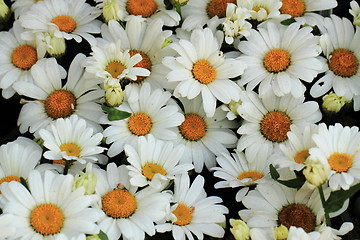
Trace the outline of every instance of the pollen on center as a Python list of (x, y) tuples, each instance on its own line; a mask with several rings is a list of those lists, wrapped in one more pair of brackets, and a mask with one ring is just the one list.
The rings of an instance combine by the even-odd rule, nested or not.
[(70, 16), (68, 15), (59, 15), (51, 20), (51, 22), (58, 26), (59, 30), (63, 32), (70, 33), (74, 31), (76, 29), (77, 25), (76, 21)]
[(38, 206), (33, 209), (30, 215), (30, 224), (35, 231), (40, 234), (47, 236), (59, 233), (61, 230), (63, 226), (64, 221), (64, 217), (63, 213), (59, 207), (53, 204), (49, 203), (45, 203)]
[[(136, 50), (131, 50), (129, 51), (130, 57), (131, 57), (138, 53), (139, 54), (141, 55), (142, 59), (142, 60), (135, 65), (133, 66), (136, 67), (140, 67), (146, 69), (150, 71), (152, 66), (152, 64), (151, 60), (147, 54), (145, 52)], [(137, 78), (136, 82), (141, 82), (146, 77), (141, 76), (137, 76)]]
[(11, 60), (13, 65), (18, 68), (24, 70), (29, 70), (37, 61), (38, 60), (37, 53), (36, 49), (34, 47), (24, 44), (26, 45), (21, 45), (15, 48), (12, 53)]
[(223, 18), (226, 17), (226, 12), (227, 4), (230, 3), (236, 4), (236, 0), (210, 0), (207, 5), (207, 13), (210, 19), (211, 17), (218, 16), (219, 18)]
[(181, 226), (187, 225), (192, 221), (192, 217), (193, 209), (182, 203), (179, 203), (175, 210), (174, 210), (171, 212), (175, 215), (177, 219), (174, 223), (175, 224)]
[(349, 154), (345, 153), (340, 153), (334, 152), (336, 153), (331, 154), (329, 158), (328, 159), (331, 169), (339, 173), (348, 171), (351, 167), (353, 162), (352, 159), (352, 158)]
[(182, 136), (186, 139), (192, 141), (197, 141), (204, 137), (206, 133), (207, 129), (207, 125), (205, 121), (202, 117), (197, 114), (193, 113), (187, 113), (189, 114), (185, 114), (185, 119), (183, 123), (179, 126), (179, 130)]
[(282, 71), (285, 71), (289, 66), (291, 62), (291, 57), (289, 53), (283, 49), (275, 48), (266, 53), (264, 57), (263, 63), (266, 70), (273, 73), (278, 73)]
[(306, 10), (306, 8), (305, 4), (303, 0), (281, 0), (282, 4), (280, 11), (281, 14), (288, 14), (292, 16), (294, 18), (303, 16)]
[(278, 143), (285, 141), (288, 137), (287, 134), (291, 129), (290, 130), (291, 121), (289, 117), (284, 112), (278, 111), (273, 111), (268, 113), (267, 113), (261, 121), (260, 124), (260, 130), (263, 136), (270, 141)]
[(105, 69), (113, 78), (117, 78), (125, 69), (126, 68), (121, 62), (117, 61), (113, 61), (109, 63), (108, 64)]
[(215, 68), (211, 66), (209, 62), (206, 60), (203, 59), (198, 61), (193, 65), (192, 72), (193, 75), (196, 80), (203, 84), (207, 84), (210, 83), (215, 80), (216, 76), (216, 72)]
[(70, 91), (63, 89), (59, 89), (61, 90), (56, 90), (51, 93), (47, 98), (44, 103), (45, 110), (48, 116), (49, 116), (54, 119), (63, 118), (70, 116), (74, 111), (76, 103), (76, 99), (74, 95)]
[(154, 14), (158, 9), (158, 7), (155, 1), (156, 0), (128, 0), (126, 5), (126, 9), (129, 14), (132, 15), (139, 15), (145, 18), (147, 18)]
[(308, 149), (304, 149), (304, 150), (299, 151), (295, 154), (294, 159), (295, 162), (299, 164), (305, 164), (306, 159), (310, 156), (309, 151)]
[(358, 72), (359, 63), (358, 59), (353, 52), (347, 49), (344, 49), (341, 48), (334, 50), (330, 55), (328, 62), (329, 69), (335, 73), (333, 74), (343, 77), (350, 77), (354, 75)]
[(137, 208), (137, 201), (135, 197), (135, 196), (125, 189), (114, 189), (104, 195), (102, 199), (102, 210), (109, 216), (113, 218), (125, 218), (129, 217), (134, 213)]
[(147, 162), (142, 168), (142, 173), (148, 180), (152, 180), (154, 176), (154, 175), (158, 173), (162, 175), (166, 175), (166, 171), (162, 166), (158, 164), (152, 163)]
[(301, 228), (306, 232), (311, 232), (315, 230), (316, 222), (316, 217), (312, 211), (309, 207), (303, 204), (295, 204), (295, 203), (283, 207), (278, 214), (278, 219), (279, 225), (283, 225), (289, 229), (292, 225), (296, 227)]
[(131, 133), (132, 133), (138, 136), (143, 136), (147, 134), (151, 131), (152, 127), (152, 123), (151, 119), (147, 114), (139, 112), (140, 113), (136, 113), (131, 116), (128, 121), (128, 127)]

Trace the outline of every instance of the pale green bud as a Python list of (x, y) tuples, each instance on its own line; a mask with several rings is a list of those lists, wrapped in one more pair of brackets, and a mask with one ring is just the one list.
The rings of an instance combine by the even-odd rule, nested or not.
[(121, 86), (118, 82), (117, 84), (113, 85), (104, 84), (105, 94), (105, 98), (106, 102), (109, 106), (113, 106), (115, 107), (121, 105), (124, 99), (124, 95), (125, 95), (124, 91), (123, 91)]
[(286, 240), (288, 236), (288, 231), (287, 227), (281, 224), (281, 225), (275, 228), (275, 238), (278, 240)]
[(325, 110), (336, 113), (340, 111), (343, 106), (347, 103), (346, 99), (337, 95), (333, 92), (329, 92), (331, 93), (325, 95), (322, 99), (323, 101), (322, 106)]
[(73, 190), (78, 188), (80, 187), (84, 187), (85, 189), (85, 194), (87, 195), (94, 194), (97, 181), (97, 177), (95, 172), (92, 172), (92, 164), (89, 163), (86, 167), (86, 171), (85, 172), (81, 172), (76, 175), (73, 182)]
[(306, 165), (305, 170), (304, 168), (303, 173), (307, 181), (314, 186), (317, 187), (325, 183), (328, 179), (328, 178), (330, 171), (330, 167), (326, 162), (325, 164), (320, 162), (319, 160), (311, 159), (308, 158), (305, 163)]
[(97, 235), (90, 235), (92, 236), (88, 236), (87, 235), (86, 240), (101, 240), (101, 238)]
[(186, 5), (189, 0), (171, 0), (172, 4), (175, 5), (180, 5), (181, 6)]
[(118, 0), (105, 0), (104, 3), (104, 5), (102, 11), (104, 12), (102, 12), (105, 22), (109, 22), (110, 20), (114, 20), (119, 21), (120, 19), (117, 13), (118, 13), (120, 9), (120, 5)]
[(360, 8), (358, 3), (356, 3), (358, 2), (354, 0), (350, 2), (350, 5), (351, 9), (350, 7), (349, 12), (353, 17), (353, 24), (356, 26), (360, 26)]
[(171, 43), (172, 43), (172, 40), (168, 38), (166, 38), (162, 46), (162, 48), (163, 48), (167, 46)]
[(249, 240), (250, 238), (250, 229), (247, 224), (243, 221), (239, 219), (230, 219), (230, 221), (229, 222), (232, 227), (230, 230), (236, 240)]
[(55, 36), (48, 33), (46, 33), (45, 40), (45, 41), (47, 45), (46, 49), (49, 54), (53, 57), (59, 57), (65, 54), (66, 48), (65, 38), (59, 38)]
[(9, 18), (11, 14), (10, 10), (9, 8), (3, 0), (0, 0), (0, 23), (3, 22), (7, 21)]

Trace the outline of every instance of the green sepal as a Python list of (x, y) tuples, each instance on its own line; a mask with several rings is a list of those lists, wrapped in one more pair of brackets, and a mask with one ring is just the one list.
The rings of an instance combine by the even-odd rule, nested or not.
[(110, 107), (103, 103), (102, 108), (106, 113), (107, 111), (108, 116), (108, 120), (113, 121), (125, 119), (131, 116), (131, 113), (119, 110), (114, 107)]
[(280, 175), (276, 169), (271, 163), (270, 166), (270, 172), (271, 176), (273, 179), (281, 184), (286, 186), (292, 188), (300, 189), (303, 185), (305, 183), (306, 179), (303, 175), (300, 175), (293, 179), (287, 180), (279, 180)]
[(100, 234), (99, 232), (98, 237), (102, 240), (109, 240), (107, 236), (104, 232), (100, 230)]

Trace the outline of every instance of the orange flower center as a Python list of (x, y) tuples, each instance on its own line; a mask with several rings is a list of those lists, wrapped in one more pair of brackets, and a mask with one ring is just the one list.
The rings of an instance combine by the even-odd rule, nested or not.
[(207, 13), (210, 18), (217, 16), (220, 18), (222, 18), (226, 17), (226, 12), (227, 4), (230, 3), (236, 4), (236, 0), (210, 0), (208, 4), (207, 5)]
[(212, 82), (215, 79), (216, 75), (216, 71), (210, 64), (207, 60), (202, 59), (202, 60), (197, 61), (193, 66), (192, 71), (192, 73), (195, 79), (199, 81), (200, 83), (205, 84)]
[(109, 73), (110, 73), (113, 78), (117, 78), (126, 68), (121, 62), (115, 61), (110, 62), (106, 67), (105, 70)]
[(153, 0), (128, 0), (127, 3), (126, 8), (127, 12), (131, 15), (140, 15), (145, 18), (147, 18), (154, 14), (158, 9), (158, 7), (155, 1)]
[[(142, 51), (132, 50), (130, 50), (129, 53), (131, 57), (138, 53), (142, 56), (142, 60), (133, 67), (140, 67), (146, 69), (150, 71), (152, 66), (152, 64), (151, 59), (148, 57), (149, 56)], [(137, 76), (137, 78), (136, 82), (140, 82), (146, 77), (141, 76)]]
[(135, 113), (129, 118), (128, 123), (128, 127), (130, 131), (134, 134), (138, 136), (143, 136), (147, 134), (151, 131), (152, 126), (152, 122), (150, 117), (147, 114), (143, 113)]
[(309, 153), (308, 149), (304, 149), (304, 150), (299, 151), (295, 154), (294, 161), (299, 164), (305, 164), (306, 159), (308, 158), (310, 154)]
[(137, 202), (135, 196), (126, 190), (124, 189), (114, 189), (103, 196), (102, 201), (102, 210), (109, 216), (113, 218), (126, 218), (132, 215), (135, 211), (137, 207)]
[(290, 54), (286, 51), (282, 49), (275, 48), (266, 53), (264, 57), (263, 63), (266, 70), (273, 73), (279, 73), (277, 72), (285, 71), (289, 66), (291, 62), (290, 59)]
[(79, 157), (82, 150), (79, 146), (74, 143), (65, 143), (60, 146), (60, 150), (63, 151), (65, 151), (68, 156), (70, 156)]
[(256, 171), (245, 171), (247, 172), (243, 172), (238, 175), (238, 179), (240, 180), (248, 178), (251, 178), (253, 182), (254, 181), (261, 179), (263, 176), (264, 175), (260, 172)]
[(331, 53), (328, 63), (329, 69), (335, 73), (333, 74), (343, 77), (350, 77), (356, 74), (358, 70), (359, 62), (357, 58), (352, 51), (345, 49), (340, 48), (335, 50)]
[(289, 229), (291, 226), (300, 227), (306, 232), (311, 232), (315, 230), (316, 222), (316, 218), (315, 216), (309, 207), (303, 204), (294, 204), (296, 203), (285, 206), (282, 209), (279, 213), (278, 216), (279, 225), (282, 225), (281, 224), (285, 226)]
[(352, 158), (349, 154), (343, 153), (339, 153), (335, 152), (337, 153), (333, 153), (328, 159), (331, 169), (339, 173), (340, 172), (346, 172), (352, 165)]
[(64, 218), (64, 216), (60, 208), (53, 204), (47, 203), (38, 206), (33, 209), (30, 215), (30, 224), (36, 232), (45, 236), (51, 235), (59, 233), (63, 226)]
[(24, 70), (28, 70), (36, 63), (38, 59), (37, 57), (37, 53), (36, 49), (29, 45), (20, 45), (13, 50), (11, 58), (12, 64), (18, 68)]
[(154, 175), (158, 173), (162, 175), (166, 175), (166, 171), (163, 167), (163, 166), (156, 164), (147, 162), (142, 168), (142, 173), (148, 180), (152, 180), (154, 176)]
[(202, 117), (197, 114), (193, 113), (188, 113), (190, 114), (185, 114), (185, 119), (183, 123), (179, 126), (179, 130), (182, 136), (186, 139), (192, 141), (197, 141), (204, 137), (206, 133), (207, 129), (207, 125), (205, 121)]
[(302, 17), (305, 12), (305, 4), (303, 0), (282, 0), (282, 5), (280, 9), (281, 14), (288, 14), (292, 16), (293, 17)]
[(175, 210), (172, 211), (172, 213), (176, 216), (177, 220), (173, 223), (180, 226), (188, 225), (192, 220), (192, 217), (193, 209), (184, 204), (180, 203), (179, 203)]
[(64, 89), (59, 89), (61, 90), (56, 90), (50, 94), (47, 98), (44, 103), (46, 113), (51, 117), (54, 119), (63, 118), (67, 117), (72, 114), (75, 108), (76, 100), (75, 96), (69, 91)]
[(70, 33), (74, 31), (76, 29), (77, 25), (76, 21), (71, 17), (67, 15), (59, 15), (51, 20), (51, 22), (55, 24), (59, 29), (59, 30), (63, 32)]
[(277, 142), (277, 143), (285, 141), (288, 138), (286, 133), (290, 131), (291, 119), (283, 112), (278, 111), (274, 111), (266, 114), (260, 123), (260, 130), (263, 136), (267, 139), (273, 142)]

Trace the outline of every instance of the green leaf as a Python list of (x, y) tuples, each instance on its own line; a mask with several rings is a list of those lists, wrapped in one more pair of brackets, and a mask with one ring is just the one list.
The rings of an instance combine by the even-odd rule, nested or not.
[(100, 230), (100, 234), (99, 232), (98, 237), (102, 240), (109, 240), (107, 236), (104, 232)]
[(291, 19), (288, 19), (281, 21), (281, 24), (289, 26), (287, 25), (289, 25), (294, 22), (295, 22), (295, 19), (293, 18), (289, 18)]
[(330, 196), (326, 202), (326, 204), (325, 211), (327, 211), (329, 213), (338, 211), (343, 205), (346, 200), (351, 197), (357, 192), (360, 191), (360, 183), (359, 183), (349, 188), (351, 189), (347, 190), (343, 190), (343, 189), (332, 192), (331, 192)]
[(108, 115), (108, 119), (111, 121), (120, 120), (125, 119), (131, 116), (131, 113), (119, 110), (113, 107), (110, 107), (103, 103), (102, 108)]
[(281, 176), (280, 175), (276, 169), (271, 163), (270, 165), (270, 171), (271, 177), (275, 180), (279, 180), (277, 179)]
[(280, 175), (276, 169), (271, 163), (270, 165), (270, 173), (272, 178), (281, 184), (291, 188), (295, 188), (298, 189), (302, 187), (306, 180), (306, 178), (302, 175), (298, 175), (296, 178), (288, 180), (279, 180)]

